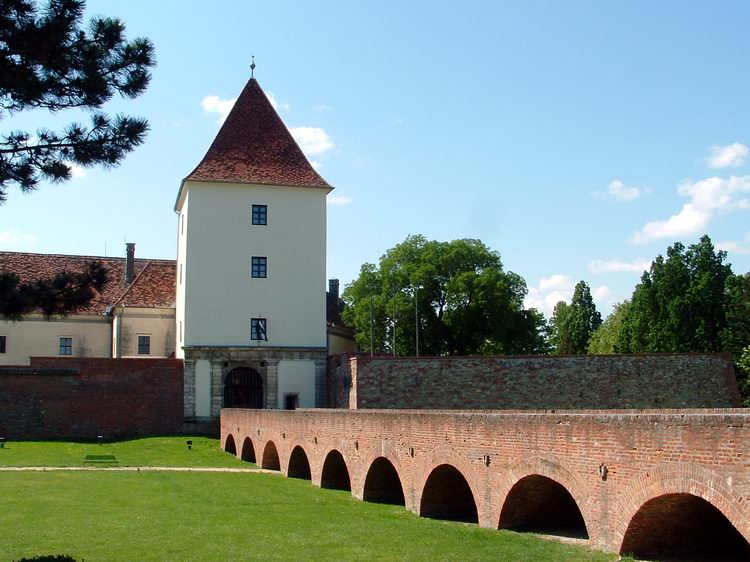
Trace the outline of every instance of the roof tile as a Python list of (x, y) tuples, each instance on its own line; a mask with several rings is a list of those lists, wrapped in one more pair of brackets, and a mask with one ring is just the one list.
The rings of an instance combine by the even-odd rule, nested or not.
[(274, 185), (327, 188), (332, 188), (314, 169), (308, 161), (265, 95), (257, 80), (250, 78), (200, 164), (187, 176), (187, 180), (267, 184)]
[(176, 276), (176, 262), (172, 260), (157, 260), (135, 259), (135, 279), (129, 286), (124, 282), (125, 258), (119, 258), (12, 252), (0, 251), (0, 272), (4, 273), (9, 272), (16, 273), (24, 284), (39, 279), (49, 278), (64, 270), (75, 272), (83, 271), (86, 263), (93, 260), (99, 261), (109, 272), (109, 281), (101, 293), (97, 293), (89, 306), (79, 312), (99, 315), (111, 306), (118, 305), (144, 307), (174, 307)]

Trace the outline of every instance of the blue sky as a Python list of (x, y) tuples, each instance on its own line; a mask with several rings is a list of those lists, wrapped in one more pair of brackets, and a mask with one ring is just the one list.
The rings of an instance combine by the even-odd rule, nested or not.
[[(750, 75), (748, 71), (750, 3), (746, 2), (304, 2), (157, 2), (138, 0), (119, 3), (89, 0), (87, 13), (121, 17), (130, 37), (147, 36), (155, 43), (158, 62), (149, 91), (135, 100), (113, 101), (105, 109), (147, 117), (152, 127), (147, 141), (114, 170), (88, 169), (68, 183), (43, 187), (28, 196), (13, 188), (0, 212), (0, 249), (94, 255), (124, 255), (124, 240), (136, 242), (139, 257), (176, 258), (176, 217), (172, 210), (180, 181), (198, 164), (217, 131), (221, 115), (248, 80), (250, 56), (256, 55), (256, 78), (277, 103), (278, 112), (322, 174), (335, 188), (328, 205), (328, 276), (351, 282), (363, 262), (372, 262), (411, 233), (434, 239), (478, 238), (501, 254), (505, 267), (525, 277), (530, 290), (528, 302), (549, 313), (556, 300), (570, 297), (574, 283), (582, 278), (591, 285), (602, 313), (631, 294), (643, 268), (677, 239), (689, 244), (705, 233), (727, 251), (735, 273), (750, 270)], [(60, 124), (86, 116), (36, 113), (16, 115), (2, 123), (2, 130)]]

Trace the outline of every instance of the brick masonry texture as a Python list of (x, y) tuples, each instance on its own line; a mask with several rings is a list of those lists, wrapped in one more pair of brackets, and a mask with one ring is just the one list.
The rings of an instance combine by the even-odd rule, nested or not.
[(670, 408), (721, 408), (739, 406), (739, 398), (731, 357), (725, 354), (658, 354), (654, 355), (620, 355), (541, 357), (442, 357), (402, 358), (336, 355), (329, 359), (327, 394), (328, 406), (337, 408), (474, 409), (489, 409)]
[[(542, 477), (531, 482), (544, 483), (547, 478), (565, 487), (580, 510), (591, 547), (619, 552), (626, 538), (631, 546), (643, 539), (643, 525), (634, 524), (628, 537), (629, 525), (648, 501), (657, 498), (701, 498), (720, 511), (745, 540), (750, 540), (750, 411), (741, 409), (456, 412), (403, 410), (299, 410), (294, 412), (233, 409), (223, 409), (221, 419), (222, 447), (234, 442), (237, 456), (252, 449), (259, 462), (278, 463), (283, 473), (288, 473), (291, 454), (294, 449), (299, 467), (300, 448), (309, 462), (312, 483), (321, 486), (325, 461), (334, 450), (342, 455), (350, 478), (352, 494), (361, 499), (367, 495), (366, 484), (369, 469), (382, 457), (394, 467), (402, 486), (406, 508), (418, 514), (423, 508), (423, 493), (432, 471), (446, 464), (456, 469), (466, 480), (477, 508), (478, 522), (482, 527), (499, 528), (503, 508), (519, 481), (534, 474)], [(606, 466), (606, 477), (601, 476), (600, 465)], [(668, 500), (660, 509), (670, 508)], [(688, 517), (683, 509), (678, 515)]]
[(181, 360), (167, 359), (126, 359), (54, 358), (32, 358), (29, 368), (14, 367), (0, 368), (0, 435), (9, 439), (95, 439), (98, 434), (108, 438), (145, 435), (174, 434), (182, 431), (183, 411), (183, 369)]

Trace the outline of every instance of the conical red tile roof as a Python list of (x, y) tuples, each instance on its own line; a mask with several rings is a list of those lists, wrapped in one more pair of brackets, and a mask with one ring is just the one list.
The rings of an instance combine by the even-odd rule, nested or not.
[(314, 170), (274, 109), (256, 79), (250, 78), (200, 164), (187, 176), (186, 180), (269, 184), (273, 185), (330, 188), (329, 184)]

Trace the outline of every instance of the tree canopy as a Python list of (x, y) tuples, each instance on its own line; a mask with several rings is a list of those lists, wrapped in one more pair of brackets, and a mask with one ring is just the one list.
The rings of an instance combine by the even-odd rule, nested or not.
[[(137, 97), (148, 87), (151, 68), (155, 63), (153, 45), (149, 39), (141, 38), (128, 41), (125, 36), (125, 26), (119, 19), (95, 17), (82, 26), (85, 0), (50, 0), (41, 8), (32, 0), (0, 0), (0, 122), (26, 110), (85, 110), (90, 112), (90, 126), (85, 126), (73, 121), (59, 132), (42, 127), (34, 132), (16, 130), (0, 133), (0, 205), (6, 201), (8, 186), (15, 185), (25, 192), (34, 190), (42, 180), (63, 181), (70, 178), (72, 165), (114, 167), (131, 151), (144, 141), (149, 125), (143, 118), (118, 115), (111, 117), (99, 109), (116, 94), (128, 99)], [(92, 263), (82, 272), (62, 272), (53, 278), (23, 284), (13, 272), (0, 273), (0, 319), (19, 320), (26, 313), (39, 309), (47, 318), (80, 310), (107, 281), (107, 273), (99, 263)]]
[(601, 315), (597, 310), (591, 294), (589, 285), (584, 281), (580, 281), (575, 287), (572, 299), (569, 305), (563, 301), (559, 302), (555, 307), (550, 322), (550, 338), (557, 354), (563, 354), (567, 355), (588, 353), (589, 339), (594, 332), (602, 323)]
[(0, 121), (24, 110), (45, 109), (54, 112), (69, 109), (90, 110), (90, 127), (73, 121), (60, 132), (43, 128), (34, 132), (14, 130), (0, 135), (0, 202), (6, 201), (8, 185), (17, 185), (24, 191), (34, 190), (41, 180), (60, 181), (70, 179), (72, 165), (89, 166), (95, 165), (114, 166), (129, 152), (144, 141), (148, 126), (146, 119), (121, 115), (111, 117), (98, 109), (116, 93), (126, 98), (134, 98), (145, 90), (150, 80), (149, 68), (155, 64), (153, 44), (143, 37), (127, 42), (124, 25), (119, 19), (95, 17), (83, 28), (81, 24), (85, 0), (49, 0), (42, 10), (32, 0), (0, 0)]
[(395, 353), (399, 355), (414, 355), (417, 351), (416, 331), (419, 330), (419, 353), (425, 355), (448, 355), (535, 353), (546, 351), (544, 316), (534, 309), (524, 309), (523, 300), (527, 291), (525, 281), (517, 274), (504, 271), (499, 254), (477, 240), (463, 239), (449, 242), (429, 241), (422, 236), (409, 236), (405, 241), (389, 250), (381, 258), (378, 266), (369, 263), (362, 266), (359, 277), (345, 289), (342, 296), (347, 305), (343, 318), (355, 331), (355, 337), (361, 349), (378, 353)]
[(658, 255), (635, 289), (616, 344), (620, 352), (718, 352), (726, 349), (725, 343), (735, 329), (727, 321), (727, 310), (731, 300), (729, 289), (732, 285), (733, 274), (730, 265), (726, 263), (726, 252), (716, 251), (709, 237), (704, 235), (698, 243), (686, 247), (678, 241), (668, 248), (666, 258)]

